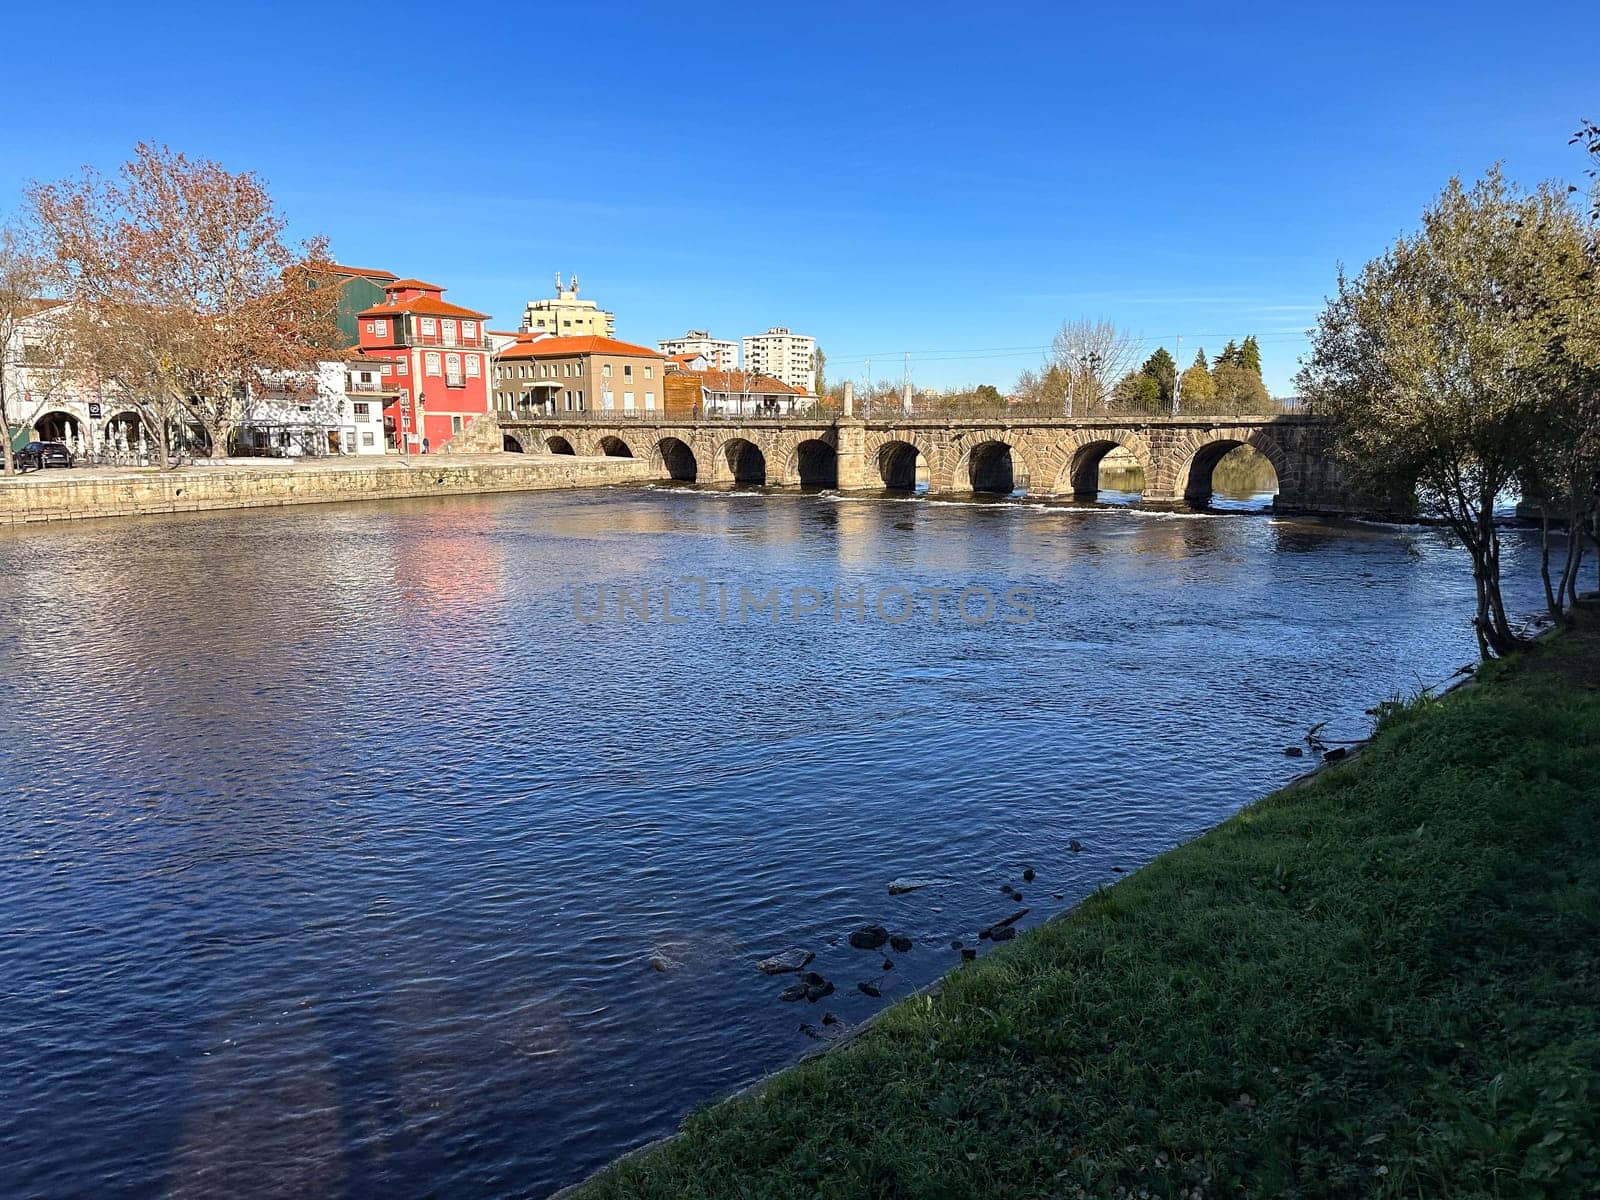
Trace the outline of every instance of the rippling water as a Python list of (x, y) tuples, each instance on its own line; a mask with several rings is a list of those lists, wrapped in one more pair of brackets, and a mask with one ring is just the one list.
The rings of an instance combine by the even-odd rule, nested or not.
[[(1360, 736), (1372, 701), (1443, 677), (1473, 657), (1465, 560), (1433, 531), (1060, 507), (642, 489), (304, 508), (0, 532), (0, 864), (0, 1191), (12, 1197), (539, 1195), (675, 1124), (688, 1108), (797, 1057), (825, 1007), (852, 1023), (954, 965), (948, 942), (1011, 910), (999, 885), (1022, 887), (1033, 924), (1301, 770), (1280, 751), (1325, 719), (1331, 736)], [(604, 589), (654, 587), (686, 575), (762, 593), (771, 588), (1026, 588), (1035, 614), (1029, 625), (926, 618), (893, 624), (848, 613), (742, 625), (694, 611), (683, 624), (574, 620)], [(753, 960), (791, 945), (809, 946), (840, 990), (820, 1005), (784, 1004)], [(887, 973), (843, 936), (877, 919), (917, 939)], [(1512, 600), (1534, 605), (1532, 546), (1516, 541), (1506, 552)], [(949, 886), (888, 898), (894, 875), (948, 876)], [(854, 981), (882, 975), (883, 1002), (856, 993)]]

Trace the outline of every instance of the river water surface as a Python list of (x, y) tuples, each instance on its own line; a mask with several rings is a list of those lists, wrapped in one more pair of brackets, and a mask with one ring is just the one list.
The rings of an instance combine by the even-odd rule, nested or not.
[[(1305, 769), (1281, 751), (1322, 720), (1330, 737), (1360, 737), (1374, 700), (1439, 680), (1473, 657), (1467, 564), (1438, 532), (1221, 515), (646, 488), (299, 508), (0, 532), (0, 1191), (10, 1197), (540, 1195), (675, 1124), (689, 1108), (798, 1057), (826, 1009), (848, 1025), (957, 964), (948, 943), (1011, 911), (1002, 884), (1022, 889), (1032, 925)], [(818, 1004), (785, 1003), (754, 961), (789, 946), (809, 947), (839, 990)], [(888, 969), (844, 937), (876, 920), (916, 940)], [(954, 612), (959, 589), (1021, 590), (1026, 603), (972, 624)], [(1535, 604), (1532, 545), (1515, 539), (1507, 550), (1508, 594), (1524, 609)], [(616, 619), (616, 588), (649, 592), (650, 620)], [(947, 587), (938, 624), (925, 593), (902, 622), (899, 592)], [(738, 622), (738, 588), (787, 606)], [(886, 882), (907, 874), (952, 882), (892, 898)], [(822, 612), (791, 619), (796, 588), (826, 596)], [(676, 624), (659, 619), (664, 582), (675, 582)], [(881, 1002), (854, 988), (878, 979)]]

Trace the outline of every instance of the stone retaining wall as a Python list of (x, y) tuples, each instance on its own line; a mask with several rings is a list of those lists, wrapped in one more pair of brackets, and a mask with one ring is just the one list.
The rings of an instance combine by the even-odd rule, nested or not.
[(500, 455), (475, 458), (429, 456), (426, 461), (243, 467), (197, 465), (166, 473), (154, 470), (50, 470), (12, 479), (0, 478), (0, 526), (62, 520), (379, 499), (569, 488), (634, 482), (652, 478), (648, 462), (617, 458), (581, 458), (570, 456)]

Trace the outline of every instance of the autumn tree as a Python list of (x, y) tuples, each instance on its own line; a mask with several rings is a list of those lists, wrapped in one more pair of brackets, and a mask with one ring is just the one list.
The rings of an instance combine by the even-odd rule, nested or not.
[(330, 285), (325, 244), (320, 238), (292, 247), (284, 241), (286, 224), (258, 176), (229, 172), (214, 161), (189, 158), (164, 146), (140, 145), (112, 179), (88, 169), (78, 179), (30, 186), (27, 194), (72, 315), (68, 338), (79, 364), (138, 399), (165, 465), (170, 465), (169, 440), (175, 428), (191, 424), (202, 430), (212, 456), (226, 456), (245, 398), (252, 389), (281, 389), (285, 377), (314, 370), (317, 361), (340, 346), (336, 312), (339, 290)]
[(1180, 402), (1186, 411), (1204, 413), (1212, 411), (1216, 395), (1216, 388), (1204, 349), (1200, 349), (1193, 364), (1182, 373), (1180, 385)]
[(1520, 644), (1502, 600), (1496, 502), (1548, 445), (1538, 430), (1565, 402), (1568, 369), (1551, 361), (1568, 353), (1572, 324), (1597, 302), (1581, 277), (1592, 269), (1584, 226), (1563, 192), (1548, 185), (1528, 194), (1507, 183), (1498, 168), (1468, 190), (1455, 178), (1424, 213), (1421, 230), (1401, 238), (1353, 279), (1339, 274), (1337, 292), (1319, 318), (1298, 384), (1317, 412), (1333, 420), (1338, 456), (1352, 481), (1391, 495), (1413, 489), (1424, 513), (1443, 519), (1470, 554), (1476, 596), (1475, 631), (1484, 657), (1503, 655)]

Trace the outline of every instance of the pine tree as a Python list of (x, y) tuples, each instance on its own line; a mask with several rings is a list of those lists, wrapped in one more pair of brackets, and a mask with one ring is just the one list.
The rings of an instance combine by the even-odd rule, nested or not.
[(1169, 352), (1163, 346), (1150, 355), (1140, 370), (1140, 374), (1155, 380), (1159, 388), (1158, 397), (1162, 402), (1170, 402), (1174, 383), (1177, 375), (1176, 364)]
[(1213, 367), (1236, 364), (1239, 354), (1238, 346), (1231, 339), (1214, 361)]
[(1239, 351), (1237, 362), (1239, 366), (1253, 372), (1256, 376), (1260, 377), (1262, 373), (1262, 366), (1259, 346), (1254, 335), (1249, 335), (1245, 339)]

